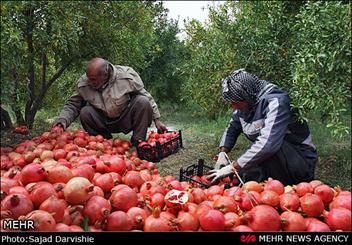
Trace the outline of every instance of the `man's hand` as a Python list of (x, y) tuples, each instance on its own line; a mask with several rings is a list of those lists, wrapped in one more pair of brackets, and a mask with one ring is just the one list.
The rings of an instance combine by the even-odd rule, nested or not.
[(167, 129), (164, 123), (161, 122), (160, 119), (155, 119), (154, 121), (155, 125), (158, 130), (159, 131), (163, 132), (167, 131)]
[(58, 133), (60, 134), (63, 133), (64, 129), (64, 127), (62, 123), (60, 122), (58, 122), (54, 124), (51, 129), (51, 132)]
[(56, 133), (61, 134), (64, 132), (63, 126), (61, 124), (57, 124), (57, 125), (52, 127), (51, 130), (52, 133)]
[(221, 169), (223, 167), (228, 165), (229, 163), (227, 156), (225, 152), (221, 152), (218, 154), (218, 158), (216, 163), (214, 167), (216, 169)]
[(219, 169), (215, 170), (215, 169), (210, 171), (208, 176), (207, 177), (208, 180), (212, 179), (211, 184), (215, 183), (222, 179), (223, 178), (227, 177), (233, 174), (234, 174), (235, 171), (233, 165), (231, 164)]

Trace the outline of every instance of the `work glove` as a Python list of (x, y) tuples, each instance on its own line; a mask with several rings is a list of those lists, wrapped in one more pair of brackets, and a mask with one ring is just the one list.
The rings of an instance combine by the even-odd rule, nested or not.
[(227, 155), (225, 152), (221, 152), (218, 154), (218, 158), (216, 163), (214, 167), (216, 169), (221, 169), (223, 167), (228, 165), (229, 163)]
[(211, 184), (215, 183), (222, 179), (223, 178), (227, 177), (235, 173), (235, 170), (232, 164), (230, 164), (226, 166), (221, 168), (222, 169), (216, 169), (209, 171), (209, 175), (207, 177), (208, 180), (212, 179)]

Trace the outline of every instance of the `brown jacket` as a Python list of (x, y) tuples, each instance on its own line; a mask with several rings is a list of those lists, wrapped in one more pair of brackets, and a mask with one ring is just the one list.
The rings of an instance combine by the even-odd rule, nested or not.
[(160, 114), (156, 103), (150, 93), (145, 90), (144, 85), (138, 73), (131, 68), (132, 67), (114, 65), (110, 64), (113, 68), (106, 86), (101, 92), (91, 87), (88, 83), (88, 79), (85, 73), (77, 82), (76, 92), (69, 98), (56, 121), (57, 122), (61, 122), (66, 129), (78, 116), (80, 112), (82, 102), (87, 101), (92, 106), (103, 112), (108, 118), (117, 118), (129, 103), (131, 94), (139, 94), (147, 96), (153, 109), (153, 119), (160, 118)]

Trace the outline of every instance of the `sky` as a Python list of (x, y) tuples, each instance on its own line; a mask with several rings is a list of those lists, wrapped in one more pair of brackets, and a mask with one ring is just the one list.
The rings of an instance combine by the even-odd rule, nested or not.
[(183, 29), (184, 25), (183, 24), (183, 20), (188, 18), (191, 19), (193, 18), (198, 20), (204, 23), (204, 22), (207, 18), (208, 14), (207, 5), (213, 6), (213, 5), (217, 6), (221, 1), (163, 1), (165, 7), (169, 9), (169, 13), (168, 14), (169, 18), (176, 19), (179, 17), (179, 23), (178, 23), (180, 28)]

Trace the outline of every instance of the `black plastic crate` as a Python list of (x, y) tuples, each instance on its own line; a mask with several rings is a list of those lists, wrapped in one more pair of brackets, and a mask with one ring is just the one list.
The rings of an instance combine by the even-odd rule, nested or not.
[[(178, 131), (178, 136), (174, 138), (169, 140), (162, 144), (159, 143), (161, 142), (156, 142), (156, 146), (151, 146), (150, 144), (146, 144), (141, 147), (137, 147), (137, 153), (139, 158), (142, 159), (153, 162), (158, 162), (164, 158), (179, 151), (180, 148), (183, 148), (181, 130)], [(172, 131), (168, 131), (168, 133), (174, 132)]]
[(190, 166), (182, 167), (180, 170), (179, 177), (179, 181), (187, 181), (191, 183), (192, 185), (204, 187), (208, 188), (210, 185), (207, 184), (192, 178), (192, 176), (198, 176), (200, 177), (204, 175), (208, 172), (214, 168), (206, 165), (205, 164), (203, 159), (199, 159), (197, 163), (189, 165)]

